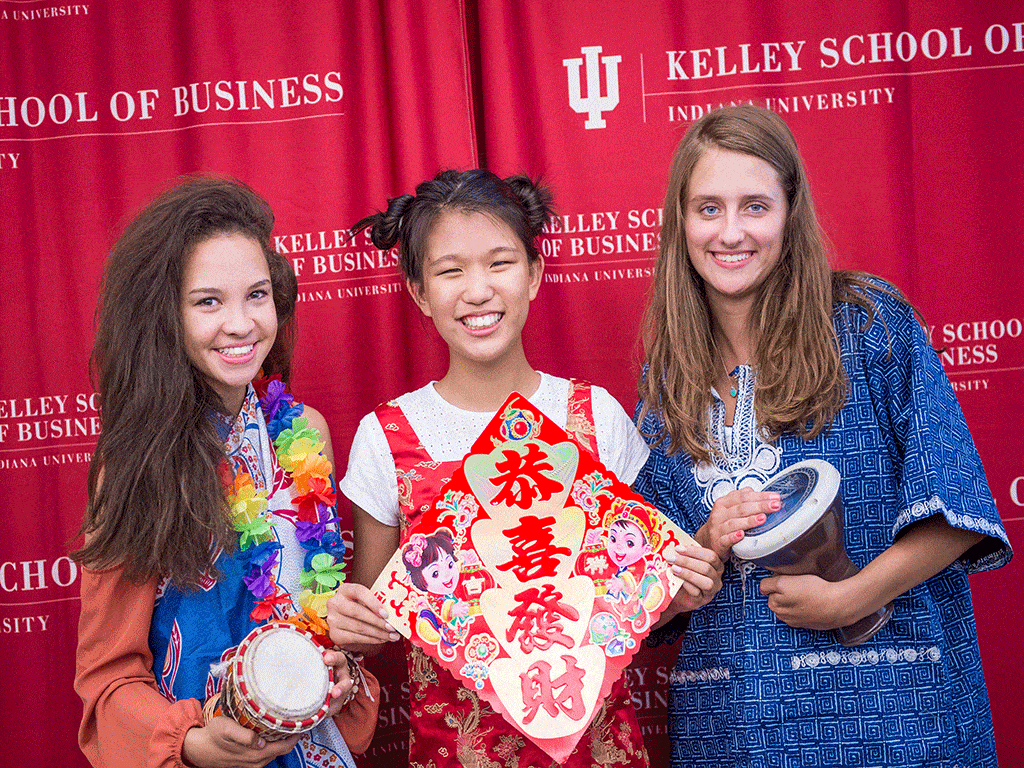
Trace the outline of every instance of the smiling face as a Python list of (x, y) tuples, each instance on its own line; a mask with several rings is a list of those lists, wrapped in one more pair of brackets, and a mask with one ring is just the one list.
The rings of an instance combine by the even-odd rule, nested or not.
[(786, 196), (774, 167), (758, 157), (712, 147), (699, 158), (690, 177), (685, 203), (684, 224), (689, 259), (705, 284), (709, 302), (719, 308), (739, 302), (749, 306), (760, 286), (780, 259), (787, 214)]
[(436, 594), (448, 595), (452, 593), (457, 585), (459, 573), (458, 566), (453, 556), (447, 552), (441, 551), (438, 559), (424, 568), (422, 572), (427, 591)]
[(423, 313), (432, 319), (439, 333), (448, 345), (453, 364), (496, 365), (524, 355), (521, 335), (527, 316), (530, 301), (535, 297), (541, 281), (543, 265), (540, 259), (530, 266), (523, 244), (511, 229), (497, 218), (478, 212), (447, 211), (439, 216), (427, 240), (421, 285), (409, 283), (410, 292)]
[(631, 565), (650, 553), (651, 547), (641, 529), (633, 522), (619, 519), (608, 528), (608, 553), (615, 566), (620, 569)]
[(256, 376), (275, 340), (278, 325), (267, 262), (260, 244), (243, 235), (234, 233), (215, 235), (196, 246), (187, 263), (182, 279), (181, 312), (187, 354), (191, 362), (204, 376), (231, 414), (239, 411), (248, 383)]

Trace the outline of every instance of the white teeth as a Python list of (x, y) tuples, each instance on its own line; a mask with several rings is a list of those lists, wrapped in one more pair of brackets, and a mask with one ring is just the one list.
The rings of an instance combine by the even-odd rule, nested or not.
[(726, 263), (736, 263), (744, 260), (748, 258), (752, 255), (751, 252), (745, 252), (733, 254), (726, 254), (718, 252), (720, 253), (715, 253), (715, 258), (720, 261)]
[(222, 355), (230, 357), (240, 357), (249, 354), (253, 349), (255, 345), (250, 343), (249, 345), (242, 347), (222, 348), (218, 350)]
[(490, 313), (490, 314), (479, 316), (468, 316), (461, 319), (461, 322), (469, 328), (474, 330), (489, 327), (494, 325), (502, 318), (502, 313)]

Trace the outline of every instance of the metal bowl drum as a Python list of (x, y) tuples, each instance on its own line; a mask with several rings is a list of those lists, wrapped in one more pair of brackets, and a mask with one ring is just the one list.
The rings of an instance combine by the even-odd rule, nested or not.
[(272, 622), (252, 630), (239, 645), (231, 658), (219, 692), (207, 701), (203, 709), (206, 724), (215, 716), (226, 715), (270, 742), (310, 730), (326, 717), (330, 701), (330, 691), (333, 686), (333, 669), (324, 662), (324, 649), (315, 642), (312, 635), (287, 622)]
[[(860, 570), (848, 557), (843, 542), (843, 508), (840, 493), (840, 473), (830, 463), (820, 460), (808, 460), (792, 465), (770, 479), (761, 491), (780, 493), (781, 509), (769, 515), (762, 525), (747, 530), (744, 538), (733, 547), (733, 553), (738, 557), (764, 567), (776, 574), (793, 575), (813, 574), (833, 583), (850, 577)], [(893, 609), (890, 603), (881, 609), (851, 625), (836, 630), (839, 641), (844, 646), (858, 645), (876, 634), (889, 620)]]

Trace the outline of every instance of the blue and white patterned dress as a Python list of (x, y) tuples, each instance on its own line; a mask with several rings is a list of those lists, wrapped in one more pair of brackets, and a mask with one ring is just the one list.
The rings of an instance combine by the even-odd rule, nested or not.
[[(710, 423), (726, 455), (697, 468), (684, 452), (670, 457), (655, 447), (634, 488), (689, 532), (705, 523), (714, 499), (739, 486), (761, 487), (768, 476), (804, 459), (826, 459), (839, 469), (846, 518), (845, 545), (852, 562), (862, 567), (887, 548), (907, 525), (939, 513), (954, 527), (984, 533), (987, 537), (944, 571), (895, 599), (892, 619), (875, 637), (857, 647), (843, 648), (831, 632), (789, 628), (771, 612), (758, 584), (769, 572), (734, 560), (726, 565), (722, 590), (709, 605), (693, 613), (671, 681), (669, 726), (673, 766), (811, 767), (916, 766), (931, 768), (982, 768), (996, 765), (995, 745), (967, 575), (1007, 563), (1012, 554), (967, 426), (943, 367), (909, 308), (881, 292), (871, 292), (878, 314), (865, 331), (866, 311), (853, 305), (837, 305), (833, 317), (850, 386), (849, 399), (828, 432), (807, 443), (788, 433), (772, 445), (759, 440), (753, 413), (754, 373), (748, 366), (739, 367), (739, 391), (731, 440), (725, 441), (724, 406), (715, 394)], [(661, 424), (653, 415), (641, 427), (646, 434), (656, 431)], [(674, 640), (670, 623), (659, 639)]]

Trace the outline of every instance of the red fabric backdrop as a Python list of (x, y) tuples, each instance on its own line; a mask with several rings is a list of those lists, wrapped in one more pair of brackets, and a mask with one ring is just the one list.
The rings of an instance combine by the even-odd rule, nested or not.
[[(974, 434), (1012, 542), (1024, 531), (1024, 471), (1019, 388), (1024, 381), (1024, 263), (1014, 252), (1023, 217), (1024, 15), (1018, 3), (749, 1), (743, 3), (471, 0), (245, 3), (0, 0), (0, 250), (6, 287), (0, 309), (0, 500), (7, 533), (0, 544), (0, 708), (6, 724), (5, 763), (85, 765), (74, 741), (80, 706), (71, 689), (79, 590), (78, 570), (66, 557), (84, 505), (85, 473), (99, 425), (86, 365), (103, 256), (133, 212), (178, 174), (201, 171), (237, 176), (264, 193), (277, 213), (277, 245), (296, 264), (301, 292), (295, 390), (328, 417), (341, 468), (358, 418), (380, 402), (443, 374), (444, 348), (404, 295), (392, 259), (361, 239), (346, 245), (341, 230), (441, 168), (488, 165), (500, 173), (542, 174), (554, 191), (559, 212), (544, 243), (548, 274), (527, 328), (527, 349), (536, 368), (599, 382), (632, 409), (639, 351), (636, 339), (654, 255), (669, 155), (690, 122), (717, 105), (749, 100), (784, 114), (804, 151), (821, 218), (835, 245), (838, 266), (866, 269), (896, 281), (924, 312)], [(1013, 699), (1023, 680), (1015, 656), (1024, 619), (1024, 566), (1018, 561), (973, 580), (979, 631), (1002, 764), (1024, 766), (1024, 746)], [(631, 673), (645, 734), (656, 759), (664, 753), (664, 688), (672, 654), (649, 654)], [(366, 763), (402, 766), (408, 713), (399, 679), (385, 684), (377, 740)]]

